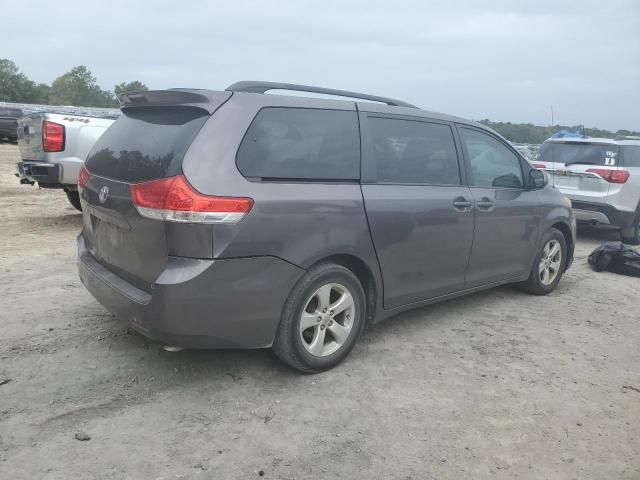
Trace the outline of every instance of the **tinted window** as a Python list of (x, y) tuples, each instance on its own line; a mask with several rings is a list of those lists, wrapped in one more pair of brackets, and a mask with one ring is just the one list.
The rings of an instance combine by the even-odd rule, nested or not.
[(86, 161), (87, 169), (93, 174), (127, 182), (138, 182), (177, 175), (181, 172), (181, 165), (185, 152), (208, 117), (206, 110), (187, 107), (145, 107), (127, 109), (96, 142)]
[(640, 146), (626, 145), (622, 146), (623, 156), (623, 165), (630, 167), (640, 167)]
[(449, 185), (460, 184), (460, 174), (458, 160), (451, 128), (445, 125), (417, 121), (371, 117), (369, 123), (371, 132), (374, 161), (376, 166), (378, 182), (410, 184), (436, 184)]
[(522, 172), (519, 157), (505, 145), (490, 135), (472, 129), (461, 128), (460, 133), (463, 144), (468, 156), (471, 168), (471, 185), (486, 188), (523, 188)]
[(618, 145), (610, 144), (579, 142), (568, 142), (564, 143), (554, 142), (545, 142), (541, 148), (537, 160), (545, 162), (553, 162), (565, 164), (580, 164), (608, 166), (618, 165)]
[(332, 179), (355, 180), (359, 179), (360, 166), (359, 133), (356, 112), (332, 110), (272, 107), (262, 109), (251, 124), (239, 148), (237, 156), (237, 166), (242, 174), (249, 177), (280, 179)]

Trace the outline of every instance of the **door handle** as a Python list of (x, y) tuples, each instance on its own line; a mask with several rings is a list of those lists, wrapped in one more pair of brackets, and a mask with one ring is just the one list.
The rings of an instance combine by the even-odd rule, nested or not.
[(473, 205), (471, 201), (469, 201), (463, 197), (458, 197), (453, 201), (453, 205), (456, 210), (463, 212), (467, 212), (471, 210), (472, 206)]
[(494, 204), (489, 198), (485, 197), (483, 197), (479, 202), (478, 200), (476, 204), (479, 209), (487, 211), (491, 211), (493, 210), (495, 205)]

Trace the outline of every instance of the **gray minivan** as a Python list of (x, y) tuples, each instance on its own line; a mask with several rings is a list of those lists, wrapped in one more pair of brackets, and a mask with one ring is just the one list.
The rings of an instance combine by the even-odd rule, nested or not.
[[(517, 283), (537, 295), (551, 293), (573, 260), (575, 221), (568, 199), (546, 183), (546, 173), (533, 169), (509, 143), (487, 127), (463, 119), (422, 110), (400, 101), (352, 92), (269, 82), (239, 82), (222, 91), (176, 89), (125, 94), (121, 98), (123, 115), (98, 139), (79, 176), (84, 225), (78, 239), (78, 265), (81, 281), (99, 302), (145, 336), (175, 346), (193, 348), (271, 348), (284, 362), (301, 371), (315, 372), (331, 368), (347, 356), (366, 324), (382, 320), (402, 311), (507, 283)], [(266, 94), (270, 90), (293, 90), (352, 98), (358, 101)]]

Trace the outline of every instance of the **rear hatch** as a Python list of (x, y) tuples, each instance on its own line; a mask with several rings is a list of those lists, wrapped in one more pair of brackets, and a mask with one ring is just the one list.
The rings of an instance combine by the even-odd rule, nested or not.
[(550, 183), (574, 200), (579, 200), (587, 202), (604, 203), (612, 188), (620, 188), (622, 184), (617, 182), (621, 169), (619, 165), (619, 148), (616, 144), (586, 141), (546, 142), (541, 148), (539, 154), (533, 165), (538, 168), (544, 168), (549, 174)]
[(179, 102), (175, 91), (168, 91), (164, 97), (161, 92), (153, 92), (130, 106), (124, 104), (123, 113), (99, 139), (89, 154), (85, 166), (87, 170), (80, 174), (81, 196), (83, 203), (83, 236), (87, 250), (102, 265), (139, 288), (150, 292), (151, 285), (165, 268), (170, 251), (166, 224), (163, 220), (142, 216), (133, 201), (132, 191), (136, 186), (157, 184), (159, 180), (181, 175), (184, 155), (210, 114), (226, 100), (230, 94), (222, 92), (218, 99), (204, 98), (204, 108), (192, 102)]
[(43, 113), (35, 113), (22, 117), (18, 121), (18, 142), (20, 153), (22, 160), (42, 161), (45, 157), (42, 140), (42, 123), (45, 117)]

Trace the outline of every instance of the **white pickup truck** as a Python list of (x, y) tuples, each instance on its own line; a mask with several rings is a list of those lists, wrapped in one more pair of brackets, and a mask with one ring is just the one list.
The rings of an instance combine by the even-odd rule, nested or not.
[(17, 165), (17, 174), (21, 183), (33, 185), (37, 182), (40, 188), (54, 188), (64, 190), (70, 203), (77, 209), (81, 210), (77, 184), (78, 175), (83, 162), (97, 140), (119, 115), (120, 111), (116, 109), (85, 109), (70, 107), (47, 107), (47, 111), (28, 114), (18, 120), (18, 143), (22, 160)]

